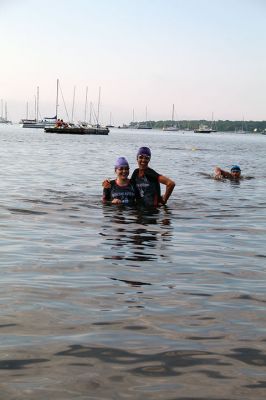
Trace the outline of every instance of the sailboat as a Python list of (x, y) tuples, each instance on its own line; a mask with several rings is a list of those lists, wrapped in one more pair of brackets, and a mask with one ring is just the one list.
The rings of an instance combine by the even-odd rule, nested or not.
[(206, 125), (202, 124), (200, 124), (198, 128), (194, 129), (194, 132), (197, 133), (209, 133), (213, 132), (212, 128)]
[(245, 134), (248, 132), (245, 130), (245, 126), (244, 117), (242, 119), (242, 124), (240, 129), (235, 128), (237, 129), (235, 129), (235, 133), (241, 134)]
[(211, 128), (211, 132), (217, 132), (216, 125), (216, 124), (213, 117), (213, 113), (212, 112), (212, 117)]
[(172, 125), (170, 126), (165, 126), (163, 127), (163, 131), (177, 131), (181, 130), (179, 128), (175, 123), (174, 125), (174, 121), (175, 107), (173, 103), (172, 110)]
[(110, 113), (110, 123), (107, 125), (105, 126), (108, 128), (114, 128), (115, 127), (112, 123), (112, 113)]
[(147, 112), (147, 106), (146, 109), (146, 121), (144, 122), (140, 122), (136, 125), (136, 129), (152, 129), (152, 127), (150, 123), (149, 121), (148, 123)]
[(0, 124), (12, 124), (12, 121), (8, 120), (7, 115), (7, 104), (5, 101), (5, 118), (3, 115), (3, 99), (1, 99), (1, 111)]
[[(103, 127), (98, 124), (99, 119), (100, 99), (100, 87), (99, 90), (98, 111), (97, 116), (97, 125), (93, 126), (88, 124), (86, 121), (87, 99), (87, 89), (86, 87), (85, 117), (85, 121), (78, 124), (73, 123), (74, 113), (75, 89), (74, 90), (73, 102), (72, 109), (72, 122), (68, 123), (63, 123), (63, 121), (58, 121), (61, 123), (53, 124), (53, 126), (47, 126), (43, 128), (46, 133), (69, 134), (74, 135), (85, 135), (89, 134), (100, 135), (108, 135), (109, 131), (108, 127)], [(58, 109), (58, 94), (59, 80), (57, 80), (57, 86), (56, 109), (56, 116)]]
[(40, 120), (39, 119), (39, 87), (37, 87), (37, 94), (35, 100), (35, 118), (33, 119), (28, 119), (28, 103), (27, 106), (27, 114), (26, 119), (23, 119), (19, 122), (21, 123), (23, 128), (37, 128), (42, 129), (46, 127), (47, 126), (54, 126), (57, 120), (57, 109), (56, 111), (56, 115), (53, 117), (45, 117), (44, 119)]

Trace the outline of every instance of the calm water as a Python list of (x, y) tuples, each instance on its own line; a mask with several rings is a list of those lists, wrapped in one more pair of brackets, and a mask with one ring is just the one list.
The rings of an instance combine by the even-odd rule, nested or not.
[[(0, 398), (5, 400), (134, 399), (142, 400), (207, 399), (264, 399), (266, 388), (266, 313), (265, 278), (266, 252), (265, 248), (266, 184), (266, 135), (205, 134), (147, 131), (112, 130), (108, 136), (59, 136), (13, 126), (0, 129), (1, 158), (0, 225), (1, 230), (0, 279), (1, 300), (0, 311)], [(114, 160), (119, 156), (126, 156), (134, 170), (136, 151), (141, 144), (152, 148), (151, 167), (175, 180), (176, 188), (167, 206), (153, 213), (102, 205), (100, 199), (102, 190), (101, 183), (105, 177), (112, 177)], [(255, 176), (238, 183), (215, 181), (210, 176), (215, 165), (227, 168), (236, 163), (240, 163), (244, 175)]]

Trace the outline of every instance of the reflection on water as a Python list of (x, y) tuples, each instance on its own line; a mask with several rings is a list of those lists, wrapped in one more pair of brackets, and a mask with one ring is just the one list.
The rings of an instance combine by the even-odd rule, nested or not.
[(170, 245), (171, 239), (171, 212), (165, 207), (158, 210), (127, 209), (110, 206), (103, 206), (103, 212), (104, 220), (101, 234), (106, 240), (101, 244), (111, 249), (111, 253), (104, 256), (105, 259), (121, 260), (126, 260), (139, 262), (150, 261), (160, 258), (160, 254), (152, 249), (165, 248)]
[[(150, 400), (173, 399), (222, 400), (264, 399), (266, 385), (265, 314), (265, 194), (265, 138), (258, 135), (230, 135), (212, 134), (205, 136), (188, 132), (182, 135), (153, 132), (142, 134), (132, 131), (112, 131), (108, 137), (59, 137), (10, 127), (0, 130), (2, 153), (0, 160), (2, 183), (0, 194), (1, 282), (0, 329), (1, 343), (0, 347), (1, 399), (10, 400), (63, 399), (127, 399)], [(121, 153), (121, 140), (133, 170), (136, 148), (148, 143), (153, 152), (152, 167), (176, 180), (176, 188), (167, 206), (156, 210), (142, 210), (101, 204), (101, 182), (113, 168), (113, 161)], [(235, 182), (213, 180), (212, 173), (214, 165), (227, 166), (236, 162), (241, 165), (244, 175), (256, 177)], [(166, 149), (167, 159), (161, 156)]]

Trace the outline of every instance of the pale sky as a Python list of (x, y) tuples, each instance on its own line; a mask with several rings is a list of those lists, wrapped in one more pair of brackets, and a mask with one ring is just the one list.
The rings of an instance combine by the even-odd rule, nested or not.
[[(211, 119), (213, 113), (214, 119), (251, 120), (266, 120), (266, 0), (44, 0), (0, 0), (0, 99), (7, 103), (9, 118), (15, 121), (26, 117), (26, 104), (29, 104), (30, 117), (34, 117), (34, 99), (39, 85), (40, 111), (42, 117), (55, 115), (56, 80), (59, 79), (69, 116), (72, 110), (73, 94), (75, 86), (75, 101), (74, 116), (76, 120), (84, 119), (85, 93), (88, 86), (88, 100), (97, 108), (98, 91), (101, 86), (100, 123), (110, 123), (110, 112), (114, 125), (131, 122), (134, 108), (135, 121), (146, 119), (146, 111), (149, 120), (171, 119), (172, 105), (175, 104), (175, 119)], [(63, 99), (59, 97), (59, 116), (65, 118)]]

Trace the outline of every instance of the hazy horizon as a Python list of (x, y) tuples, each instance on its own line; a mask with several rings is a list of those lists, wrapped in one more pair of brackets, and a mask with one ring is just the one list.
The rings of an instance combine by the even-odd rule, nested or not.
[[(142, 121), (147, 119), (156, 121), (171, 119), (172, 105), (175, 104), (175, 119), (182, 120), (204, 119), (211, 120), (213, 115), (215, 120), (265, 120), (266, 86), (265, 68), (266, 64), (265, 48), (266, 31), (265, 22), (266, 2), (262, 0), (219, 0), (215, 1), (201, 0), (100, 0), (96, 2), (88, 0), (64, 1), (0, 0), (0, 34), (2, 38), (0, 46), (1, 55), (0, 98), (7, 102), (8, 118), (16, 122), (25, 117), (27, 101), (29, 108), (29, 118), (33, 118), (36, 92), (39, 86), (39, 107), (41, 117), (55, 115), (56, 80), (59, 79), (69, 116), (71, 117), (74, 87), (75, 93), (74, 120), (84, 119), (86, 86), (88, 89), (88, 120), (90, 102), (97, 108), (99, 86), (101, 90), (100, 122), (104, 124), (112, 123), (116, 125), (132, 121), (134, 108), (134, 121)], [(60, 94), (59, 99), (59, 116), (66, 119), (64, 103)]]

